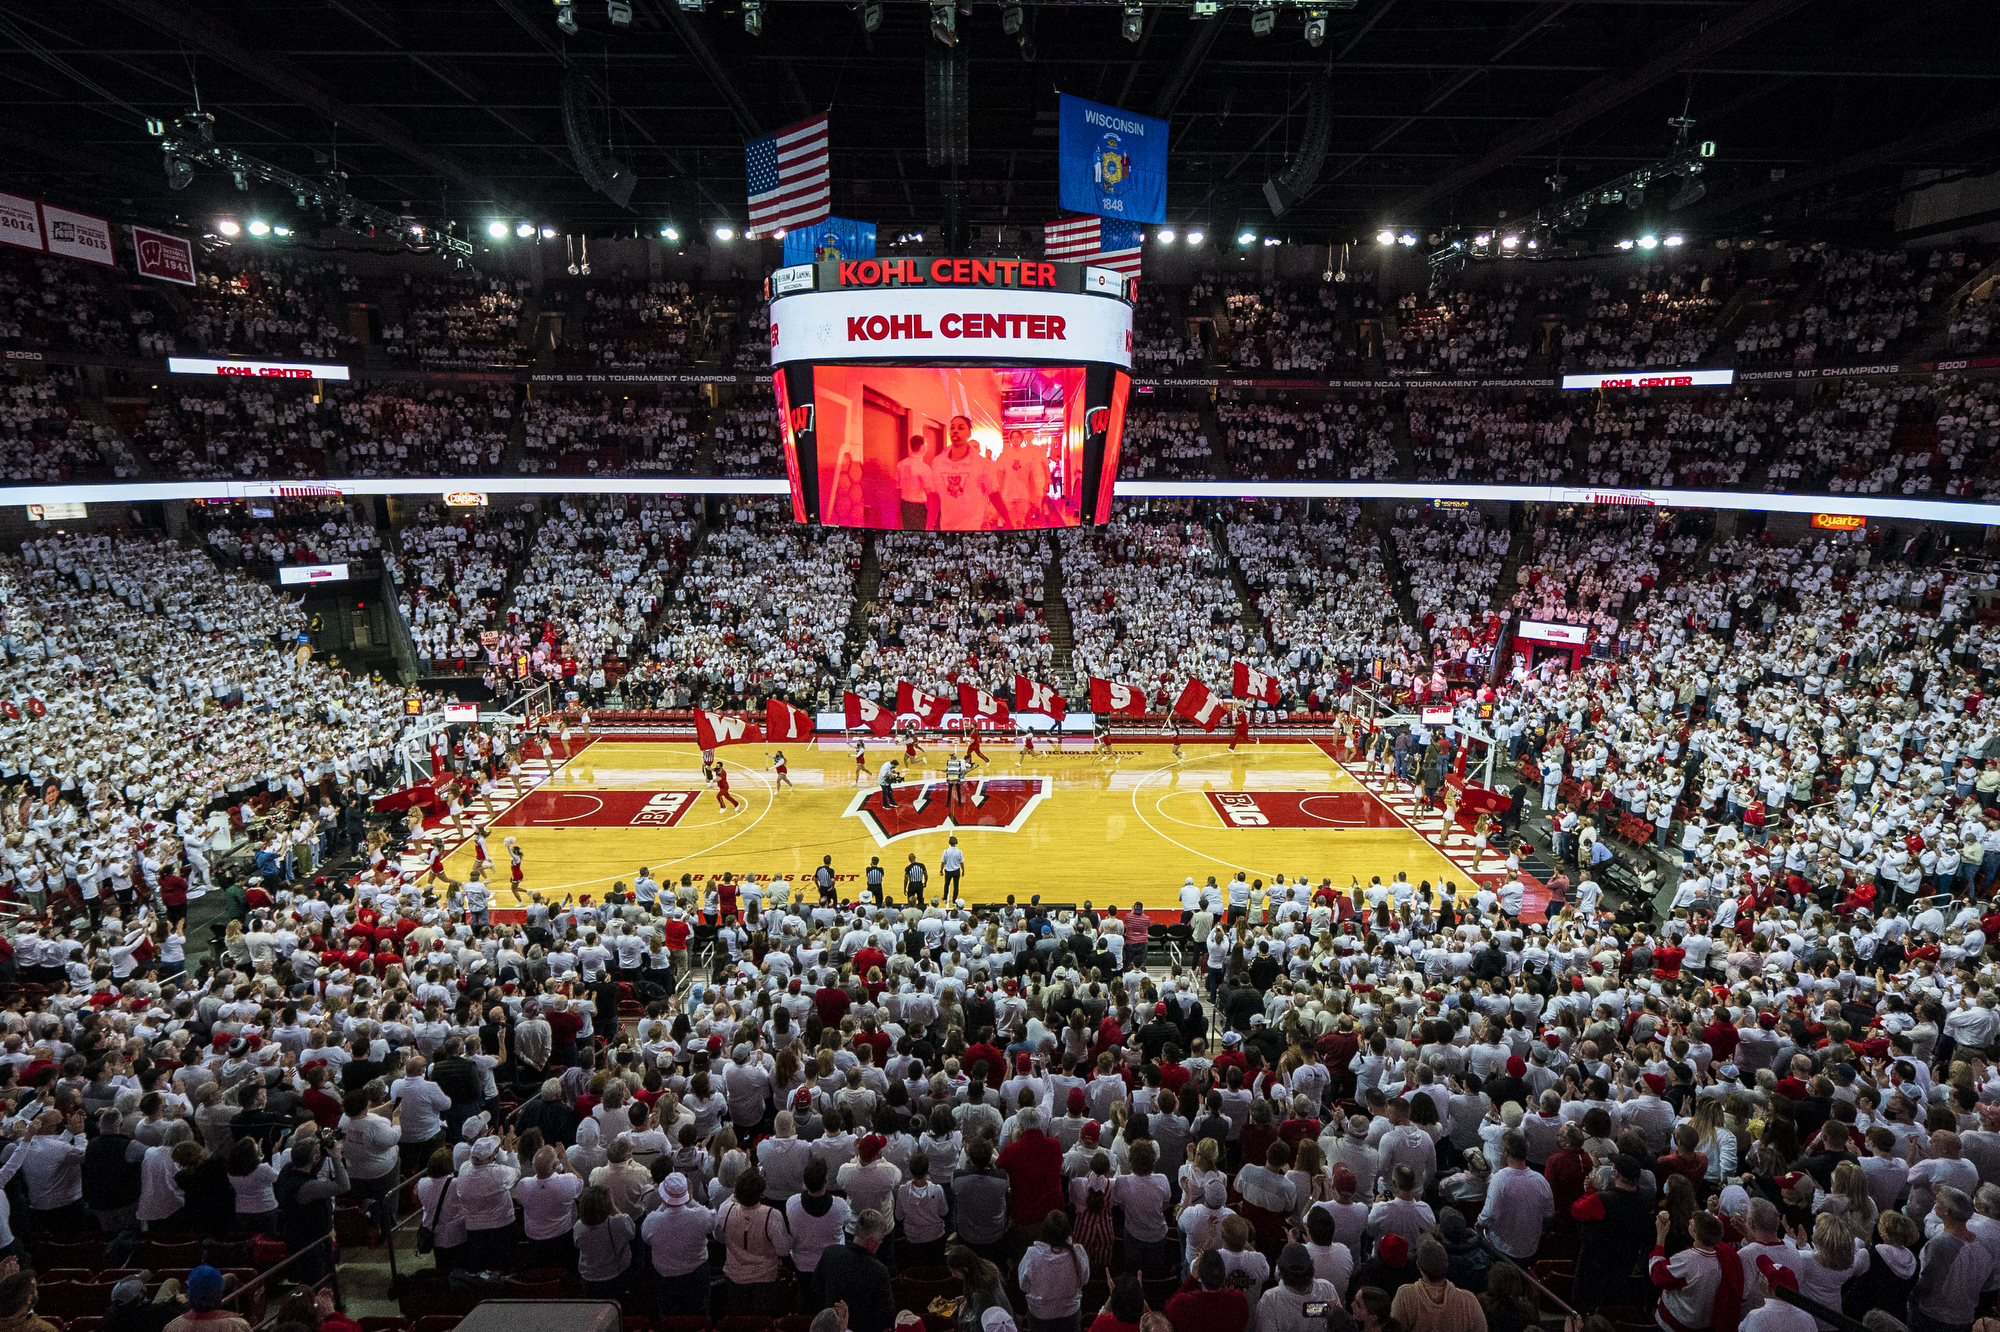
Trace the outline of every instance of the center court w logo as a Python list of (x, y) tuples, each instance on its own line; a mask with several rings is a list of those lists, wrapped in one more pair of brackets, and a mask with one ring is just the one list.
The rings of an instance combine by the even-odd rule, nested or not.
[(882, 847), (902, 838), (962, 828), (1011, 833), (1020, 830), (1035, 807), (1051, 793), (1050, 779), (1042, 777), (1011, 777), (965, 783), (959, 800), (950, 800), (946, 783), (941, 779), (893, 786), (895, 807), (884, 809), (879, 788), (856, 795), (843, 815), (860, 819)]

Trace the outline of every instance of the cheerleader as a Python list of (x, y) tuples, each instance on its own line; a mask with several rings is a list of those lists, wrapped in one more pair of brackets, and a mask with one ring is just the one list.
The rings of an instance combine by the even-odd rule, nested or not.
[(867, 784), (869, 779), (867, 768), (866, 743), (864, 739), (858, 737), (852, 741), (851, 752), (855, 765), (855, 784)]
[(775, 775), (774, 790), (794, 785), (788, 775), (788, 767), (786, 757), (782, 751), (767, 754), (767, 765), (773, 769)]
[(1112, 756), (1109, 727), (1101, 720), (1095, 724), (1093, 731), (1093, 746), (1095, 759), (1100, 762), (1109, 761)]
[(487, 845), (488, 829), (476, 823), (472, 840), (475, 858), (474, 873), (483, 876), (487, 872), (489, 859)]
[(1177, 761), (1183, 757), (1181, 730), (1176, 719), (1170, 716), (1167, 726), (1168, 733), (1171, 739), (1173, 756)]
[(1026, 759), (1034, 756), (1035, 750), (1034, 733), (1030, 730), (1023, 728), (1018, 731), (1017, 742), (1017, 767), (1022, 766)]
[(428, 869), (423, 879), (424, 882), (433, 882), (445, 879), (443, 863), (444, 854), (442, 838), (434, 834), (431, 838), (429, 844), (430, 857)]
[(523, 852), (514, 837), (506, 837), (503, 842), (510, 856), (510, 874), (513, 890), (517, 896), (522, 892), (523, 871)]

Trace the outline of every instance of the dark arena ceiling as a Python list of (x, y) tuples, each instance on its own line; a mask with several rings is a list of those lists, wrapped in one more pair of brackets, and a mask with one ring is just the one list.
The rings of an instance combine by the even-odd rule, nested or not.
[[(478, 228), (496, 218), (606, 236), (744, 216), (744, 139), (830, 108), (834, 211), (896, 231), (943, 224), (955, 201), (963, 238), (1011, 246), (1054, 217), (1057, 91), (1172, 119), (1171, 225), (1272, 225), (1262, 187), (1302, 144), (1312, 81), (1331, 79), (1332, 134), (1318, 181), (1275, 227), (1291, 239), (1317, 243), (1533, 212), (1547, 202), (1670, 156), (1680, 116), (1717, 149), (1683, 226), (1810, 226), (1823, 234), (1892, 232), (1898, 197), (1929, 171), (1945, 181), (1993, 169), (2000, 154), (2000, 77), (1990, 4), (1952, 0), (1357, 0), (1349, 8), (1278, 5), (1264, 37), (1252, 6), (1025, 4), (1017, 19), (989, 0), (955, 8), (955, 51), (970, 86), (969, 160), (955, 169), (926, 159), (925, 71), (935, 7), (903, 0), (864, 5), (792, 0), (630, 0), (628, 21), (614, 25), (606, 0), (573, 0), (565, 33), (553, 0), (0, 0), (1, 188), (160, 223), (245, 205), (226, 172), (205, 168), (174, 192), (146, 120), (211, 113), (217, 143), (304, 176), (340, 169), (352, 194), (387, 211)], [(585, 184), (566, 141), (559, 91), (567, 71), (587, 79), (593, 139), (639, 177), (628, 209)], [(253, 183), (250, 201), (282, 210), (288, 193)]]

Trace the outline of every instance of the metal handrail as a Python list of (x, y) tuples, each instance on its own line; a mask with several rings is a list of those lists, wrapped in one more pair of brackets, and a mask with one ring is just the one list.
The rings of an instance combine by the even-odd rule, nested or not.
[(223, 1304), (238, 1299), (256, 1290), (278, 1274), (307, 1256), (318, 1252), (322, 1245), (327, 1245), (335, 1258), (332, 1268), (337, 1303), (339, 1298), (337, 1276), (338, 1266), (336, 1233), (330, 1231), (223, 1297)]

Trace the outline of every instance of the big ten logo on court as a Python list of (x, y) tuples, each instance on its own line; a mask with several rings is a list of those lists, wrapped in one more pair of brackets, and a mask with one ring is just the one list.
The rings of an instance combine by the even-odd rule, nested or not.
[(1270, 819), (1259, 809), (1255, 795), (1238, 792), (1216, 792), (1213, 797), (1219, 813), (1230, 825), (1238, 827), (1269, 827)]
[(628, 826), (643, 827), (671, 827), (676, 825), (694, 802), (697, 793), (690, 791), (660, 791), (652, 794), (645, 803), (631, 818)]

